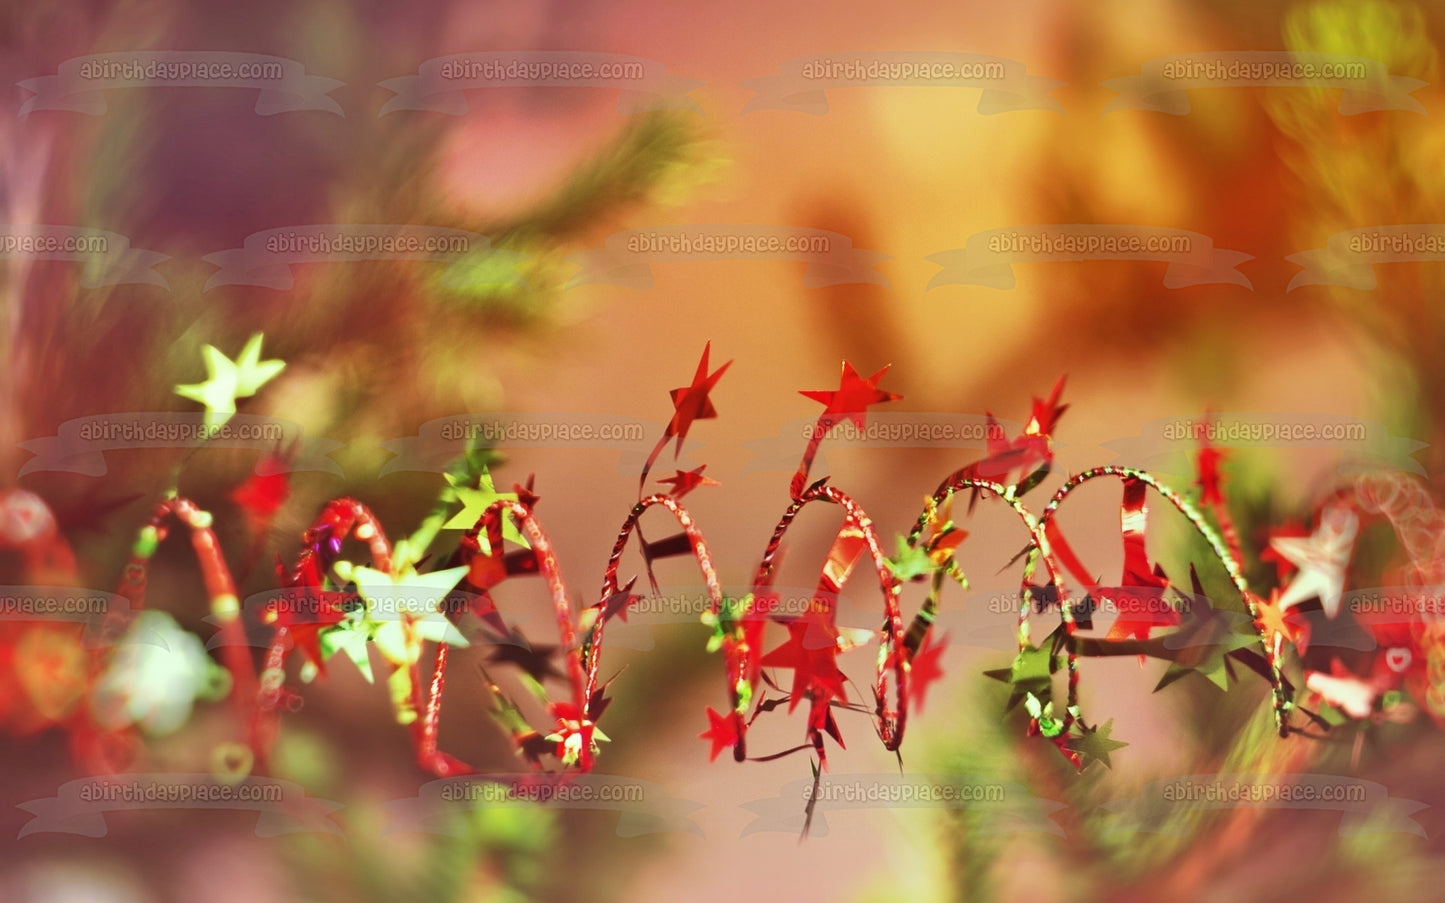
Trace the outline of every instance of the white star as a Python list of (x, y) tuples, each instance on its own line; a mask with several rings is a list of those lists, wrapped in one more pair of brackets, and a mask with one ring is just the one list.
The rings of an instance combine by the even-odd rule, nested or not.
[[(393, 664), (409, 664), (418, 661), (421, 639), (463, 647), (470, 645), (440, 610), (439, 604), (455, 587), (469, 569), (463, 566), (421, 574), (411, 570), (399, 576), (362, 566), (351, 571), (359, 593), (367, 602), (367, 616), (380, 624), (372, 637), (377, 647)], [(410, 627), (414, 642), (407, 643), (405, 625)]]
[(1332, 619), (1337, 616), (1344, 587), (1345, 575), (1359, 527), (1358, 517), (1345, 506), (1333, 506), (1325, 509), (1313, 535), (1307, 538), (1279, 537), (1271, 540), (1270, 547), (1300, 569), (1278, 600), (1279, 609), (1283, 611), (1312, 598), (1319, 598), (1327, 617)]
[(1309, 689), (1320, 694), (1328, 703), (1340, 709), (1352, 718), (1363, 719), (1369, 716), (1372, 712), (1378, 692), (1372, 685), (1352, 676), (1336, 676), (1318, 672), (1309, 672), (1306, 676), (1306, 684)]

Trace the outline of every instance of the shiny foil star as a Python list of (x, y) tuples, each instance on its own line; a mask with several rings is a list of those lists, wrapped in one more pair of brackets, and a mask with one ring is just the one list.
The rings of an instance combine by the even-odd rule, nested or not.
[(1318, 597), (1327, 616), (1332, 619), (1337, 616), (1344, 588), (1345, 576), (1359, 528), (1359, 518), (1346, 507), (1333, 506), (1325, 509), (1313, 535), (1307, 538), (1291, 537), (1276, 537), (1270, 540), (1271, 549), (1300, 569), (1278, 600), (1279, 609), (1284, 610)]

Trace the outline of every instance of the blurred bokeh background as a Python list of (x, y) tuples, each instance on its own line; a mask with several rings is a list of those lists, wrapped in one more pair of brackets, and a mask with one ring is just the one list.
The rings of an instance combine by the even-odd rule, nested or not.
[[(1058, 461), (1069, 471), (1113, 460), (1104, 442), (1137, 435), (1143, 423), (1213, 410), (1302, 412), (1363, 418), (1428, 444), (1417, 460), (1433, 476), (1445, 466), (1445, 321), (1437, 263), (1380, 265), (1376, 289), (1286, 288), (1298, 268), (1284, 259), (1351, 227), (1444, 221), (1438, 6), (1368, 0), (1125, 3), (734, 3), (706, 9), (652, 2), (166, 4), (68, 2), (0, 7), (0, 76), (15, 111), (30, 94), (15, 85), (85, 54), (124, 50), (230, 50), (275, 55), (345, 84), (329, 94), (345, 110), (256, 114), (253, 90), (153, 88), (106, 91), (103, 115), (51, 110), (0, 116), (0, 223), (93, 226), (170, 257), (155, 267), (168, 284), (83, 287), (78, 263), (0, 259), (0, 486), (34, 491), (54, 510), (87, 586), (113, 588), (143, 521), (180, 460), (163, 449), (108, 453), (105, 476), (18, 472), (30, 455), (17, 446), (89, 413), (188, 410), (172, 387), (200, 381), (203, 343), (234, 355), (254, 331), (288, 368), (243, 410), (287, 419), (347, 446), (333, 455), (345, 477), (305, 471), (265, 536), (253, 538), (228, 493), (251, 473), (255, 453), (209, 450), (185, 462), (180, 490), (215, 512), (224, 548), (261, 551), (240, 590), (261, 591), (325, 499), (350, 494), (366, 501), (399, 536), (427, 514), (441, 484), (437, 473), (382, 473), (386, 443), (446, 414), (495, 411), (606, 413), (665, 423), (707, 340), (716, 362), (733, 360), (685, 454), (724, 485), (688, 497), (727, 582), (745, 583), (786, 500), (788, 472), (752, 470), (746, 445), (819, 410), (796, 390), (833, 388), (843, 358), (867, 375), (886, 365), (899, 410), (1027, 417), (1029, 400), (1069, 374)], [(996, 774), (1071, 807), (1055, 818), (1068, 834), (987, 835), (965, 815), (880, 808), (830, 816), (828, 833), (799, 846), (790, 832), (740, 835), (752, 816), (738, 807), (808, 775), (805, 759), (708, 765), (703, 706), (723, 704), (719, 661), (702, 653), (703, 627), (658, 626), (653, 651), (612, 650), (603, 670), (619, 669), (601, 771), (649, 779), (696, 803), (700, 833), (618, 838), (611, 813), (484, 813), (455, 837), (382, 833), (379, 805), (425, 783), (381, 688), (343, 666), (303, 689), (304, 709), (286, 717), (275, 771), (346, 808), (347, 836), (258, 837), (236, 813), (115, 814), (105, 838), (37, 834), (0, 845), (0, 897), (11, 900), (736, 899), (740, 894), (850, 899), (1211, 900), (1437, 898), (1445, 824), (1436, 808), (1417, 815), (1429, 839), (1390, 833), (1340, 837), (1333, 813), (1243, 811), (1207, 821), (1187, 838), (1106, 839), (1097, 806), (1158, 777), (1203, 771), (1354, 767), (1407, 799), (1439, 803), (1438, 739), (1418, 728), (1364, 754), (1299, 738), (1270, 741), (1266, 685), (1246, 679), (1225, 695), (1201, 680), (1150, 694), (1159, 674), (1128, 661), (1089, 662), (1091, 710), (1132, 745), (1081, 777), (1019, 730), (981, 670), (1007, 666), (1009, 653), (957, 643), (903, 750), (907, 769)], [(1253, 284), (1164, 288), (1161, 263), (1095, 261), (1015, 266), (1016, 287), (927, 286), (937, 267), (925, 259), (987, 229), (1041, 223), (1133, 223), (1190, 230), (1254, 257), (1238, 267)], [(322, 223), (415, 223), (466, 229), (528, 256), (527, 286), (493, 286), (480, 259), (461, 284), (444, 284), (436, 263), (381, 261), (297, 265), (293, 289), (205, 285), (216, 268), (200, 259), (266, 229)], [(1115, 93), (1100, 85), (1169, 53), (1273, 49), (1352, 53), (1429, 84), (1413, 94), (1428, 110), (1340, 114), (1338, 89), (1259, 87), (1192, 90), (1188, 115), (1102, 110)], [(881, 255), (887, 283), (806, 288), (799, 262), (725, 260), (654, 265), (652, 288), (568, 284), (574, 255), (625, 229), (693, 223), (759, 223), (832, 230)], [(380, 110), (390, 95), (377, 85), (442, 54), (489, 50), (586, 50), (637, 55), (691, 80), (700, 111), (621, 112), (616, 90), (533, 87), (467, 91), (465, 114)], [(1065, 84), (1051, 94), (1064, 109), (979, 114), (977, 89), (886, 86), (829, 90), (826, 114), (742, 109), (753, 93), (740, 85), (803, 55), (855, 51), (958, 51), (1003, 57)], [(558, 446), (511, 451), (498, 486), (536, 474), (540, 509), (573, 590), (588, 602), (637, 484), (615, 450)], [(79, 772), (55, 721), (13, 674), (47, 666), (44, 650), (8, 647), (0, 836), (29, 819), (13, 805), (45, 795)], [(1261, 547), (1265, 523), (1303, 522), (1337, 475), (1338, 449), (1278, 448), (1239, 452), (1227, 469), (1248, 545)], [(888, 531), (904, 530), (939, 480), (978, 451), (925, 448), (834, 450), (825, 468)], [(456, 654), (442, 745), (499, 770), (514, 762), (482, 696), (477, 654)], [(204, 638), (205, 594), (184, 541), (173, 540), (155, 561), (151, 603)], [(222, 706), (199, 703), (184, 728), (147, 744), (149, 770), (201, 770), (230, 726)], [(1084, 492), (1066, 521), (1079, 554), (1103, 575), (1119, 572), (1116, 495)], [(980, 507), (960, 559), (989, 580), (1019, 550), (1016, 524)], [(809, 583), (836, 525), (811, 512), (792, 545), (783, 582)], [(847, 774), (896, 770), (859, 715), (831, 766)], [(801, 715), (760, 720), (755, 748), (780, 749), (802, 740)], [(690, 565), (664, 563), (664, 584), (696, 584)], [(544, 606), (535, 582), (503, 591)], [(1156, 555), (1181, 570), (1183, 548)]]

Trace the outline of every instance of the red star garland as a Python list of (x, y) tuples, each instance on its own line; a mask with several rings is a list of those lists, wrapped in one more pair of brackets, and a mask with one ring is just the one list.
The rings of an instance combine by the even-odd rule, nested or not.
[[(1438, 676), (1445, 653), (1445, 625), (1428, 606), (1430, 588), (1441, 583), (1442, 565), (1435, 544), (1441, 531), (1442, 517), (1430, 494), (1413, 479), (1397, 473), (1374, 473), (1357, 478), (1352, 496), (1360, 514), (1379, 514), (1393, 526), (1407, 560), (1386, 570), (1383, 585), (1420, 588), (1395, 600), (1397, 606), (1414, 596), (1414, 611), (1392, 610), (1380, 616), (1370, 611), (1355, 611), (1354, 618), (1371, 632), (1377, 648), (1361, 676), (1332, 658), (1329, 672), (1308, 671), (1306, 685), (1352, 717), (1363, 719), (1375, 716), (1375, 702), (1384, 692), (1402, 690), (1440, 727), (1445, 727), (1445, 705)], [(1286, 540), (1276, 556), (1299, 566), (1302, 570), (1288, 586), (1286, 595), (1304, 582), (1299, 598), (1318, 595), (1332, 617), (1327, 597), (1332, 596), (1335, 579), (1342, 579), (1348, 567), (1348, 553), (1358, 529), (1355, 507), (1345, 508), (1338, 497), (1325, 507), (1313, 536)], [(1317, 572), (1312, 580), (1305, 573), (1312, 569)]]
[(794, 682), (789, 701), (789, 712), (806, 696), (812, 699), (810, 725), (815, 729), (826, 730), (842, 743), (836, 724), (829, 725), (829, 706), (834, 698), (847, 703), (843, 685), (844, 676), (837, 666), (841, 635), (836, 623), (836, 601), (841, 589), (867, 546), (866, 534), (857, 524), (850, 521), (840, 529), (822, 568), (818, 585), (806, 612), (785, 621), (789, 634), (789, 641), (761, 658), (762, 666), (794, 669)]
[[(875, 690), (880, 738), (889, 750), (898, 750), (909, 703), (922, 710), (929, 688), (940, 680), (948, 635), (935, 638), (929, 626), (938, 598), (930, 596), (917, 633), (904, 636), (898, 602), (898, 569), (882, 552), (870, 520), (851, 498), (822, 480), (803, 490), (821, 438), (845, 420), (864, 428), (867, 407), (899, 398), (877, 387), (887, 367), (864, 379), (845, 361), (838, 390), (802, 392), (825, 407), (792, 485), (793, 499), (763, 557), (750, 601), (725, 598), (701, 533), (677, 500), (710, 481), (701, 467), (661, 480), (672, 492), (641, 498), (623, 525), (604, 579), (603, 600), (587, 611), (595, 624), (627, 613), (635, 580), (619, 587), (616, 565), (634, 531), (645, 560), (690, 553), (709, 587), (709, 613), (717, 617), (714, 646), (725, 651), (730, 710), (707, 710), (711, 760), (728, 745), (743, 759), (749, 718), (782, 706), (785, 698), (756, 699), (764, 667), (790, 668), (794, 679), (786, 699), (790, 713), (805, 696), (810, 702), (807, 743), (776, 755), (810, 749), (824, 767), (824, 734), (842, 742), (836, 712), (865, 709), (848, 701), (838, 655), (877, 633), (838, 626), (837, 595), (864, 553), (870, 553), (884, 593), (886, 646)], [(1179, 625), (1179, 613), (1166, 603), (1171, 584), (1146, 554), (1147, 491), (1176, 506), (1208, 542), (1255, 615), (1267, 654), (1245, 663), (1272, 683), (1278, 728), (1288, 734), (1291, 684), (1283, 679), (1275, 657), (1285, 639), (1308, 644), (1289, 619), (1291, 606), (1318, 596), (1331, 616), (1339, 603), (1358, 526), (1356, 511), (1334, 496), (1309, 538), (1274, 537), (1273, 550), (1299, 569), (1293, 581), (1266, 602), (1249, 590), (1230, 555), (1193, 505), (1143, 471), (1112, 465), (1070, 476), (1037, 520), (1017, 499), (1047, 475), (1053, 460), (1052, 435), (1063, 412), (1061, 378), (1046, 398), (1036, 399), (1024, 431), (1012, 440), (992, 432), (984, 460), (959, 472), (928, 500), (933, 510), (961, 491), (1004, 496), (1033, 533), (1023, 581), (1059, 600), (1065, 568), (1120, 613), (1107, 637), (1076, 637), (1073, 622), (1055, 631), (1055, 647), (1026, 645), (1002, 679), (1027, 692), (1034, 732), (1047, 736), (1074, 761), (1106, 756), (1113, 745), (1078, 715), (1076, 656), (1148, 653), (1169, 659), (1149, 637), (1154, 627)], [(595, 725), (609, 700), (597, 679), (602, 633), (579, 645), (577, 611), (557, 569), (556, 556), (531, 510), (537, 501), (530, 478), (514, 492), (517, 501), (484, 517), (463, 538), (450, 566), (466, 565), (464, 583), (498, 619), (486, 593), (507, 577), (530, 572), (546, 578), (562, 641), (559, 645), (501, 649), (490, 657), (527, 671), (557, 728), (544, 737), (519, 718), (507, 725), (524, 756), (535, 765), (546, 750), (583, 771), (592, 768), (594, 742), (607, 739)], [(343, 619), (351, 594), (328, 589), (345, 540), (356, 539), (370, 546), (370, 568), (394, 578), (389, 547), (379, 524), (358, 502), (340, 498), (328, 504), (306, 535), (302, 555), (280, 583), (315, 595), (317, 616), (277, 606), (268, 620), (296, 642), (274, 644), (266, 667), (281, 669), (287, 652), (297, 648), (320, 667), (319, 630)], [(1384, 690), (1405, 686), (1445, 723), (1445, 703), (1430, 702), (1432, 666), (1445, 654), (1445, 627), (1369, 623), (1381, 648), (1363, 677), (1341, 670), (1309, 673), (1308, 686), (1331, 695), (1351, 716), (1371, 716)], [(1124, 564), (1120, 586), (1096, 587), (1050, 517), (1072, 489), (1100, 476), (1121, 478), (1125, 494), (1120, 509)], [(848, 516), (825, 560), (809, 611), (798, 617), (783, 613), (771, 585), (783, 535), (801, 507), (816, 500), (844, 506)], [(183, 499), (165, 501), (138, 540), (124, 590), (127, 599), (144, 602), (144, 567), (172, 517), (189, 527), (214, 608), (234, 607), (235, 590), (208, 515)], [(439, 646), (429, 693), (412, 664), (411, 697), (397, 705), (415, 718), (419, 763), (443, 776), (465, 772), (465, 764), (435, 749), (447, 647)], [(672, 391), (674, 413), (646, 468), (674, 438), (676, 455), (693, 422), (718, 416), (708, 396), (730, 364), (708, 373), (709, 344), (690, 385)], [(952, 554), (965, 532), (953, 527), (934, 535), (906, 564), (919, 579), (956, 567)], [(270, 517), (284, 501), (284, 481), (249, 481), (234, 495), (249, 516)], [(1219, 452), (1206, 444), (1198, 453), (1201, 502), (1224, 521)], [(641, 513), (653, 506), (665, 507), (677, 520), (682, 532), (650, 545), (636, 528)], [(257, 702), (253, 662), (232, 656), (243, 716), (275, 702)], [(1397, 512), (1387, 514), (1403, 544), (1412, 530), (1432, 555), (1438, 530)], [(1065, 662), (1070, 680), (1067, 704), (1037, 692)], [(502, 528), (506, 517), (527, 534), (529, 548), (502, 554)], [(1374, 514), (1412, 499), (1356, 496), (1359, 511)], [(764, 655), (762, 641), (767, 620), (783, 623), (789, 638)], [(553, 703), (539, 681), (561, 677), (571, 688), (571, 700)], [(896, 711), (887, 709), (887, 671), (896, 682)], [(484, 529), (491, 554), (480, 555), (479, 531)], [(1048, 582), (1034, 582), (1034, 567), (1042, 562)], [(399, 568), (407, 571), (421, 554), (410, 552)], [(1414, 566), (1430, 567), (1411, 545)], [(927, 512), (909, 542), (931, 522)], [(1420, 577), (1420, 585), (1439, 583), (1438, 577)]]
[(877, 389), (878, 383), (891, 365), (886, 365), (867, 379), (863, 379), (848, 362), (843, 361), (840, 382), (838, 390), (803, 390), (799, 393), (826, 406), (820, 416), (806, 449), (799, 469), (792, 480), (791, 491), (794, 498), (799, 497), (804, 490), (812, 463), (823, 440), (832, 427), (846, 420), (852, 422), (860, 431), (865, 427), (866, 411), (870, 405), (900, 400), (903, 396)]
[(708, 395), (732, 363), (728, 361), (709, 376), (708, 372), (710, 341), (705, 346), (692, 382), (689, 386), (673, 389), (670, 394), (676, 410), (666, 430), (667, 435), (676, 437), (675, 455), (680, 453), (681, 445), (693, 421), (700, 419), (714, 419), (718, 415)]

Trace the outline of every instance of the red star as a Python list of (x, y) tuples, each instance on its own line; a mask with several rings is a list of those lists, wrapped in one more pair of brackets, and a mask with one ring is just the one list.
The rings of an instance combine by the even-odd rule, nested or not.
[(1106, 636), (1110, 639), (1133, 638), (1142, 640), (1148, 639), (1153, 628), (1179, 625), (1179, 614), (1165, 603), (1164, 591), (1170, 584), (1155, 572), (1146, 572), (1142, 574), (1127, 576), (1121, 586), (1095, 588), (1094, 595), (1112, 604), (1119, 615)]
[(879, 390), (876, 385), (891, 365), (885, 366), (866, 380), (862, 379), (848, 362), (844, 361), (839, 389), (834, 391), (820, 390), (804, 390), (799, 393), (825, 405), (825, 410), (820, 418), (820, 424), (830, 426), (845, 419), (850, 420), (861, 430), (865, 425), (865, 411), (870, 405), (898, 400), (900, 395)]
[(719, 486), (720, 483), (702, 474), (706, 466), (705, 464), (687, 472), (676, 470), (674, 477), (660, 479), (658, 482), (672, 485), (673, 489), (668, 493), (673, 499), (678, 500), (693, 490), (702, 486)]
[(592, 743), (596, 730), (595, 723), (572, 702), (555, 702), (549, 707), (557, 723), (555, 756), (565, 762), (569, 759), (569, 740), (575, 747), (576, 761), (580, 770), (584, 772), (590, 771), (593, 763)]
[(1205, 505), (1219, 505), (1223, 503), (1219, 466), (1225, 457), (1225, 453), (1211, 445), (1207, 435), (1201, 441), (1197, 459), (1197, 468), (1198, 474), (1195, 484), (1201, 488), (1201, 503)]
[(1047, 399), (1033, 398), (1031, 418), (1025, 429), (1025, 435), (1036, 436), (1051, 436), (1059, 419), (1069, 406), (1058, 404), (1068, 375), (1062, 375), (1056, 382)]
[(681, 446), (691, 425), (695, 420), (717, 418), (717, 413), (708, 396), (732, 362), (725, 363), (712, 374), (708, 376), (709, 342), (705, 347), (691, 385), (672, 390), (670, 394), (675, 408), (675, 413), (665, 429), (664, 438), (675, 436), (677, 440), (674, 454), (680, 454)]
[(263, 456), (257, 467), (258, 472), (253, 474), (231, 493), (231, 498), (242, 508), (254, 531), (263, 531), (270, 523), (279, 509), (290, 497), (289, 468), (296, 458), (298, 447), (294, 442), (289, 449), (270, 452)]
[(616, 592), (608, 596), (601, 604), (601, 619), (605, 621), (615, 616), (620, 618), (623, 622), (627, 622), (627, 614), (631, 604), (641, 598), (630, 592), (637, 579), (635, 576)]
[(722, 716), (709, 706), (707, 710), (709, 729), (699, 734), (699, 739), (708, 739), (712, 742), (708, 761), (713, 762), (723, 749), (734, 746), (738, 740), (740, 719), (737, 712), (731, 712), (726, 716)]
[(763, 656), (761, 666), (787, 668), (794, 670), (794, 679), (790, 697), (789, 712), (794, 711), (799, 701), (809, 695), (813, 700), (813, 719), (820, 725), (829, 703), (834, 697), (847, 702), (843, 684), (844, 677), (836, 662), (838, 651), (837, 645), (816, 646), (816, 639), (809, 637), (810, 628), (817, 629), (816, 618), (806, 616), (788, 624), (789, 641)]
[(485, 594), (509, 576), (504, 557), (499, 547), (493, 546), (493, 554), (487, 555), (479, 552), (468, 562), (469, 570), (465, 579), (470, 588), (481, 594)]
[(986, 478), (1006, 482), (1010, 474), (1018, 472), (1020, 479), (1024, 479), (1041, 465), (1052, 462), (1052, 434), (1058, 421), (1069, 406), (1058, 404), (1067, 377), (1061, 376), (1046, 399), (1034, 398), (1030, 419), (1021, 435), (1010, 441), (1001, 435), (1001, 429), (989, 412), (988, 416), (987, 453), (985, 458), (976, 465), (976, 473)]
[(1201, 487), (1201, 503), (1207, 505), (1218, 505), (1223, 503), (1219, 466), (1224, 457), (1224, 452), (1207, 445), (1200, 449), (1197, 460), (1198, 476), (1196, 484)]
[(908, 694), (921, 714), (924, 707), (925, 696), (929, 686), (943, 677), (944, 673), (939, 664), (943, 653), (948, 645), (948, 634), (944, 635), (937, 644), (932, 643), (933, 633), (930, 629), (924, 636), (923, 643), (912, 658), (910, 665)]
[(262, 616), (264, 622), (278, 629), (287, 629), (297, 648), (322, 674), (325, 670), (319, 636), (320, 629), (338, 624), (346, 618), (345, 604), (355, 597), (348, 593), (323, 589), (318, 585), (296, 585), (285, 588), (285, 597), (268, 602)]
[(514, 484), (513, 488), (513, 492), (516, 496), (518, 501), (530, 509), (534, 509), (541, 498), (533, 491), (535, 475), (529, 474), (525, 484)]
[(482, 553), (478, 542), (474, 539), (464, 539), (464, 552), (461, 562), (467, 565), (469, 569), (463, 580), (469, 591), (484, 595), (503, 581), (511, 577), (537, 574), (538, 569), (534, 554), (528, 549), (514, 550), (503, 553), (500, 541), (491, 543), (491, 554)]
[(1256, 625), (1262, 629), (1272, 638), (1277, 634), (1290, 641), (1302, 655), (1308, 648), (1310, 636), (1310, 624), (1294, 612), (1283, 608), (1279, 604), (1280, 590), (1277, 588), (1271, 591), (1268, 601), (1252, 595), (1259, 617)]

